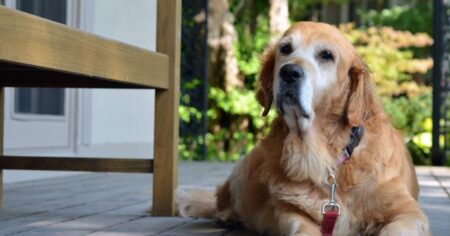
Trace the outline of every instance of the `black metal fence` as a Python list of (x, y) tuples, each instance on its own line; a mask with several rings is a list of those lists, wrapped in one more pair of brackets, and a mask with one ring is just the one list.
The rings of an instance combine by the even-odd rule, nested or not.
[(446, 0), (434, 0), (433, 20), (434, 40), (433, 56), (434, 60), (433, 79), (433, 136), (432, 141), (433, 145), (432, 150), (432, 161), (433, 165), (446, 165), (447, 159), (446, 157), (450, 154), (450, 45), (450, 1)]
[(181, 89), (180, 106), (184, 106), (180, 113), (180, 142), (194, 155), (193, 159), (205, 159), (206, 155), (205, 137), (206, 133), (207, 115), (207, 109), (208, 83), (207, 84), (208, 67), (207, 24), (208, 26), (207, 16), (208, 0), (190, 0), (182, 2), (182, 19), (181, 52)]

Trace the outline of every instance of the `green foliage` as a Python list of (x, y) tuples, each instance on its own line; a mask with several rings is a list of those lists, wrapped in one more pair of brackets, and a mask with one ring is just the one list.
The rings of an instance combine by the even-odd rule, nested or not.
[[(217, 103), (218, 107), (227, 113), (235, 115), (247, 115), (251, 117), (259, 117), (261, 108), (259, 104), (255, 100), (255, 92), (251, 90), (240, 91), (238, 90), (233, 90), (226, 92), (218, 88), (211, 88), (209, 92), (209, 98)], [(261, 128), (263, 124), (260, 122), (255, 123), (256, 128)], [(212, 115), (210, 118), (214, 118)]]
[(412, 32), (412, 33), (423, 32), (427, 33), (428, 35), (432, 35), (432, 1), (429, 1), (425, 3), (424, 2), (413, 4), (401, 6), (395, 6), (391, 8), (382, 10), (383, 11), (378, 12), (374, 10), (364, 11), (360, 11), (359, 15), (361, 18), (362, 24), (370, 26), (390, 26), (398, 30), (406, 30)]
[[(261, 16), (257, 19), (257, 23), (256, 30), (254, 36), (248, 35), (249, 31), (244, 29), (240, 29), (240, 27), (236, 27), (239, 35), (238, 42), (235, 46), (236, 55), (238, 62), (238, 66), (242, 74), (243, 73), (247, 80), (254, 81), (259, 70), (259, 66), (260, 62), (259, 58), (261, 54), (266, 46), (268, 42), (269, 29), (268, 25), (269, 25), (268, 19)], [(252, 40), (248, 40), (251, 36)]]
[(253, 8), (249, 8), (241, 5), (243, 1), (239, 0), (235, 0), (231, 2), (231, 10), (235, 16), (235, 28), (238, 35), (238, 39), (235, 45), (235, 53), (238, 63), (239, 70), (243, 74), (245, 83), (249, 89), (253, 87), (256, 76), (259, 70), (259, 57), (267, 45), (270, 36), (269, 27), (269, 20), (268, 16), (269, 6), (268, 2), (264, 1), (253, 1)]
[(433, 62), (431, 58), (415, 58), (411, 48), (420, 48), (427, 47), (432, 44), (432, 39), (427, 35), (422, 33), (412, 34), (410, 32), (398, 31), (388, 27), (371, 27), (367, 29), (355, 29), (351, 23), (340, 27), (341, 31), (345, 33), (355, 46), (358, 52), (363, 58), (373, 73), (373, 78), (377, 86), (378, 91), (381, 96), (394, 96), (406, 94), (410, 97), (421, 94), (430, 88), (418, 81), (424, 81), (424, 75), (431, 69)]
[(318, 9), (322, 6), (326, 6), (330, 4), (341, 4), (350, 2), (350, 0), (300, 0), (302, 1), (296, 0), (288, 0), (289, 9), (290, 9), (289, 17), (292, 22), (295, 22), (305, 20), (311, 20), (313, 17), (311, 12)]
[(382, 100), (385, 110), (390, 117), (394, 126), (395, 127), (403, 132), (405, 135), (410, 137), (423, 132), (431, 132), (425, 126), (428, 119), (430, 119), (432, 104), (432, 95), (430, 91), (428, 91), (420, 95), (407, 98), (406, 96), (396, 97), (383, 97)]
[[(208, 111), (208, 119), (212, 125), (206, 135), (207, 155), (208, 160), (223, 161), (234, 161), (238, 160), (252, 149), (258, 139), (262, 137), (269, 129), (269, 125), (275, 116), (275, 112), (271, 111), (265, 119), (261, 118), (261, 105), (255, 100), (255, 90), (242, 90), (234, 89), (226, 92), (220, 88), (212, 87), (209, 91), (209, 98), (211, 103), (211, 107)], [(181, 158), (186, 160), (191, 159), (195, 160), (199, 158), (198, 154), (194, 155), (188, 150), (192, 150), (199, 154), (200, 148), (197, 143), (193, 142), (195, 146), (186, 146), (186, 140), (182, 140), (180, 144), (180, 152)], [(228, 125), (222, 123), (225, 119), (225, 123), (231, 118), (238, 121), (238, 126)], [(180, 107), (180, 111), (186, 112), (186, 109)], [(219, 114), (226, 114), (226, 117), (220, 117)]]

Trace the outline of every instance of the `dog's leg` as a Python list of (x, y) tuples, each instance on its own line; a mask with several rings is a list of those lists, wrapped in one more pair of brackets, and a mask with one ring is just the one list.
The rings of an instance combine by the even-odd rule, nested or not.
[(278, 226), (279, 234), (285, 236), (292, 236), (321, 235), (320, 230), (318, 225), (309, 218), (297, 213), (291, 212), (278, 212)]
[(229, 228), (236, 228), (240, 227), (240, 222), (237, 220), (238, 218), (233, 208), (233, 202), (230, 190), (230, 182), (228, 179), (224, 184), (218, 187), (216, 192), (217, 200), (217, 207), (218, 211), (215, 216), (215, 222), (220, 225)]
[(421, 236), (430, 235), (429, 230), (429, 226), (427, 218), (420, 209), (418, 204), (414, 198), (409, 193), (401, 183), (391, 183), (387, 185), (379, 190), (379, 195), (375, 198), (375, 202), (379, 201), (378, 207), (384, 210), (385, 219), (386, 218), (390, 219), (380, 231), (380, 235), (385, 236), (389, 236), (394, 235), (399, 236), (403, 235), (408, 236)]
[(425, 236), (430, 235), (428, 227), (428, 222), (425, 216), (419, 211), (406, 213), (397, 216), (381, 230), (380, 235), (383, 236)]

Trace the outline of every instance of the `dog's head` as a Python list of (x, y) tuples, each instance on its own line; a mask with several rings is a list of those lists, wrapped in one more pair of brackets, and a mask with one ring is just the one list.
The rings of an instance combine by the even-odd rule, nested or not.
[(362, 60), (356, 53), (353, 46), (337, 28), (323, 23), (301, 22), (292, 26), (273, 47), (268, 49), (263, 57), (262, 68), (260, 74), (260, 88), (257, 94), (257, 99), (264, 107), (263, 115), (267, 114), (273, 102), (278, 112), (282, 114), (289, 128), (305, 131), (309, 128), (314, 119), (326, 114), (347, 123), (352, 126), (358, 126), (371, 114), (370, 109), (373, 96), (370, 79), (370, 74)]

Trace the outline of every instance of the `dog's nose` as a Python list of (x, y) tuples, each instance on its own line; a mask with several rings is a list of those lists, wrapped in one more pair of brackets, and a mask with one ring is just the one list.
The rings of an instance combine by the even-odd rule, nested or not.
[(289, 84), (296, 82), (298, 80), (299, 80), (304, 77), (304, 72), (303, 68), (298, 65), (294, 64), (287, 64), (283, 66), (282, 66), (279, 73), (280, 73), (280, 76), (283, 81)]

